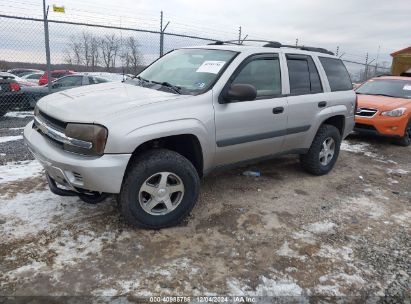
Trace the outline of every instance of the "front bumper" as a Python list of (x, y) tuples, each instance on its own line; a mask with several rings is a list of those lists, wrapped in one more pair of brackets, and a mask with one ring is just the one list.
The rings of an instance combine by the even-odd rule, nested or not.
[(122, 182), (127, 165), (132, 154), (105, 154), (100, 157), (92, 157), (79, 155), (67, 152), (56, 146), (32, 128), (32, 121), (24, 128), (24, 139), (29, 149), (37, 160), (41, 163), (48, 175), (55, 181), (70, 190), (80, 192), (83, 190), (118, 194), (120, 191)]
[(371, 117), (366, 117), (356, 116), (355, 119), (356, 125), (354, 130), (360, 132), (392, 137), (400, 137), (404, 136), (405, 131), (408, 120), (407, 116), (393, 117), (381, 116), (378, 112), (375, 116)]

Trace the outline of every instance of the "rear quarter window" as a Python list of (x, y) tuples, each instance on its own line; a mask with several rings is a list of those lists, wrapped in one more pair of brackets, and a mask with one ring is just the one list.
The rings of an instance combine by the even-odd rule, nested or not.
[(325, 71), (332, 92), (333, 91), (339, 91), (352, 90), (353, 88), (351, 80), (348, 72), (345, 66), (341, 60), (336, 58), (323, 57), (319, 57), (321, 63)]

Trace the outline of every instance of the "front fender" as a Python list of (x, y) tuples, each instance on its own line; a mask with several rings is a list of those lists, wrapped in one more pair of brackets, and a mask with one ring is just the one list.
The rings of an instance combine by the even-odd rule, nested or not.
[(105, 153), (133, 153), (135, 149), (144, 143), (156, 139), (171, 136), (187, 134), (196, 136), (201, 146), (203, 156), (204, 168), (205, 170), (211, 166), (215, 152), (215, 131), (209, 129), (200, 121), (196, 119), (180, 119), (156, 123), (140, 127), (131, 131), (124, 135), (120, 136), (110, 135), (106, 146)]

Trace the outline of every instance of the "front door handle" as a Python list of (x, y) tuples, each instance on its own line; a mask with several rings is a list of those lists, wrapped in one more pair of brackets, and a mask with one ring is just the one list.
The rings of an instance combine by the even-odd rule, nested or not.
[(318, 107), (321, 108), (323, 108), (327, 106), (327, 102), (326, 101), (322, 101), (318, 103)]
[(284, 108), (282, 107), (276, 107), (274, 108), (273, 109), (273, 114), (279, 114), (284, 112)]

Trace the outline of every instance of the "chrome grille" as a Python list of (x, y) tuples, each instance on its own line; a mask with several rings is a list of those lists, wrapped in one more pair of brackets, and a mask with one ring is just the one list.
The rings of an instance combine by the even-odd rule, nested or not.
[(62, 127), (62, 124), (67, 125), (55, 119), (52, 121), (40, 113), (40, 114), (34, 117), (33, 128), (41, 134), (56, 144), (63, 148), (65, 144), (82, 148), (86, 149), (90, 149), (92, 147), (92, 143), (90, 142), (77, 139), (66, 136), (64, 132), (65, 131)]
[(356, 112), (357, 117), (358, 116), (367, 117), (372, 117), (377, 113), (377, 109), (365, 108), (358, 108)]

